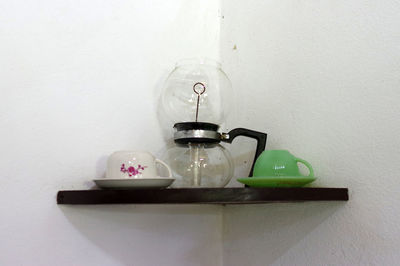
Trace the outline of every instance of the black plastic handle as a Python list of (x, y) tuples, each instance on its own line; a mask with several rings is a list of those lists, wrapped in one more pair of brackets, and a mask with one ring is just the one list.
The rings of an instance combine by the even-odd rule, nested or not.
[(228, 133), (228, 137), (226, 139), (222, 139), (222, 141), (229, 143), (233, 143), (231, 142), (238, 136), (244, 136), (256, 139), (257, 143), (256, 151), (249, 176), (250, 178), (253, 174), (253, 170), (256, 160), (261, 153), (265, 150), (267, 138), (267, 134), (262, 132), (254, 131), (249, 129), (241, 128), (237, 128), (232, 130)]

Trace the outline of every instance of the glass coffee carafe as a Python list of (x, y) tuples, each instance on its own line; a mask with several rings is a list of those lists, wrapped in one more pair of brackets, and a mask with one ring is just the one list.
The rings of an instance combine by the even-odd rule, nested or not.
[(162, 157), (169, 164), (176, 180), (171, 187), (225, 187), (233, 176), (234, 166), (230, 153), (219, 142), (231, 143), (236, 136), (246, 136), (257, 140), (257, 146), (253, 163), (249, 176), (251, 177), (255, 160), (265, 148), (267, 135), (264, 133), (242, 128), (236, 128), (227, 133), (218, 132), (219, 126), (226, 118), (233, 103), (233, 93), (231, 84), (227, 76), (222, 70), (220, 63), (210, 60), (202, 59), (198, 60), (185, 60), (178, 63), (167, 79), (162, 92), (161, 103), (164, 111), (174, 129), (174, 141), (175, 145), (166, 150)]

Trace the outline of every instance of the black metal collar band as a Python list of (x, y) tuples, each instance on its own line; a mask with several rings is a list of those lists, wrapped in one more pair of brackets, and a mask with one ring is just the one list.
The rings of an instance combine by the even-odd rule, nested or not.
[(205, 130), (218, 131), (219, 127), (219, 125), (211, 123), (205, 122), (179, 122), (181, 123), (177, 123), (174, 125), (174, 129), (178, 131), (187, 130)]
[(214, 143), (219, 143), (221, 140), (221, 135), (218, 131), (219, 126), (215, 124), (211, 123), (201, 122), (183, 122), (181, 123), (176, 123), (174, 126), (175, 131), (174, 136), (174, 141), (179, 144), (198, 143), (205, 143), (209, 144)]
[(176, 131), (174, 134), (174, 140), (175, 142), (180, 144), (195, 143), (219, 143), (221, 140), (221, 134), (216, 131), (194, 129), (196, 130), (186, 130)]

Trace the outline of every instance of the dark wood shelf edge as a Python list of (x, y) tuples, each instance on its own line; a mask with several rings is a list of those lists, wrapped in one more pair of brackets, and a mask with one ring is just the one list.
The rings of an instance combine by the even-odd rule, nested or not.
[(325, 201), (348, 201), (349, 197), (347, 188), (203, 188), (195, 189), (185, 188), (183, 189), (152, 189), (130, 190), (118, 190), (114, 189), (102, 190), (69, 190), (59, 191), (57, 195), (57, 203), (60, 204), (253, 204), (279, 202)]

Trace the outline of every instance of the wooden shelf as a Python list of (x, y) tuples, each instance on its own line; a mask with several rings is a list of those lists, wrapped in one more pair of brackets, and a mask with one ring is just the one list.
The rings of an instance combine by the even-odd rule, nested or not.
[(121, 190), (108, 189), (106, 190), (81, 190), (59, 191), (57, 195), (57, 203), (60, 204), (250, 204), (274, 202), (290, 202), (313, 201), (348, 201), (348, 188), (202, 188), (194, 189), (188, 188), (186, 189), (155, 189)]

